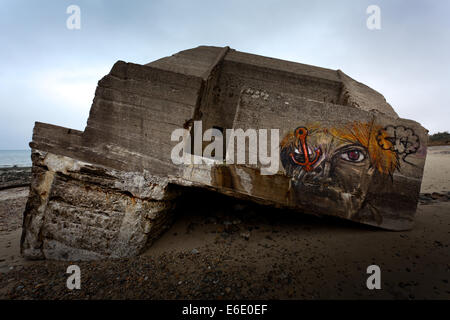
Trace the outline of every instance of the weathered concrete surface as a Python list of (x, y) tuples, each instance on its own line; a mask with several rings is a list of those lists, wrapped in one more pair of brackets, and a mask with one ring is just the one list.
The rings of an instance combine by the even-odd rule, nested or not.
[[(277, 207), (290, 207), (306, 213), (332, 215), (392, 230), (404, 230), (412, 227), (418, 199), (426, 152), (426, 130), (414, 121), (400, 119), (381, 94), (350, 78), (342, 72), (238, 52), (225, 47), (198, 47), (145, 65), (117, 62), (109, 74), (99, 81), (86, 128), (83, 132), (36, 122), (31, 145), (33, 152), (33, 176), (30, 196), (25, 210), (21, 248), (24, 255), (30, 258), (79, 259), (136, 256), (171, 223), (171, 210), (176, 202), (177, 185), (207, 188), (233, 196)], [(194, 134), (196, 121), (202, 121), (202, 133), (209, 128), (225, 129), (279, 129), (279, 164), (273, 175), (260, 174), (266, 169), (260, 162), (254, 164), (235, 164), (203, 158), (202, 147), (192, 151), (196, 159), (205, 159), (203, 164), (174, 164), (170, 155), (177, 142), (170, 141), (173, 130), (183, 128)], [(252, 153), (247, 144), (246, 153)]]
[(138, 173), (118, 171), (95, 166), (75, 159), (36, 150), (33, 153), (33, 175), (29, 198), (27, 204), (21, 246), (22, 253), (27, 257), (33, 259), (48, 258), (62, 260), (84, 260), (132, 256), (136, 255), (168, 226), (170, 226), (174, 204), (167, 190), (167, 179), (158, 179), (144, 172)]

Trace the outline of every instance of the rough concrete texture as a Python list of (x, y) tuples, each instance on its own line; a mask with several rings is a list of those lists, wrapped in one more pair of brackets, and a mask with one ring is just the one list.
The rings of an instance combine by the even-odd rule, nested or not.
[[(36, 259), (46, 258), (69, 260), (136, 256), (170, 225), (172, 208), (176, 202), (178, 186), (193, 186), (211, 189), (237, 198), (241, 198), (276, 207), (292, 208), (300, 212), (323, 215), (332, 215), (391, 230), (404, 230), (412, 227), (418, 199), (426, 154), (426, 130), (416, 122), (399, 118), (381, 94), (337, 71), (239, 52), (228, 48), (202, 46), (181, 52), (145, 65), (117, 61), (109, 74), (99, 81), (85, 132), (36, 122), (31, 143), (33, 166), (31, 191), (25, 211), (21, 247), (24, 256)], [(202, 121), (202, 134), (208, 129), (279, 129), (279, 166), (272, 175), (260, 174), (266, 169), (264, 164), (232, 164), (228, 161), (212, 161), (203, 157), (202, 147), (193, 149), (193, 158), (206, 160), (200, 164), (174, 164), (171, 159), (172, 150), (178, 142), (171, 141), (172, 131), (182, 128), (194, 134), (196, 121)], [(247, 145), (244, 150), (249, 158), (255, 152)]]

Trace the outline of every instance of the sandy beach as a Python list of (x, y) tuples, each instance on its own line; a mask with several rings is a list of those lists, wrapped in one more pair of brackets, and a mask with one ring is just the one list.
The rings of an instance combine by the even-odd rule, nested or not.
[(424, 170), (424, 175), (421, 188), (421, 193), (442, 192), (440, 191), (446, 192), (450, 191), (450, 146), (434, 146), (428, 148), (426, 163)]
[[(0, 299), (450, 299), (450, 192), (450, 146), (429, 147), (415, 226), (411, 231), (391, 232), (329, 217), (317, 217), (285, 210), (277, 210), (243, 202), (232, 201), (227, 197), (205, 192), (186, 194), (177, 212), (177, 218), (172, 227), (143, 254), (136, 258), (106, 261), (84, 262), (26, 261), (20, 256), (19, 247), (23, 211), (27, 200), (28, 187), (8, 188), (0, 191)], [(82, 277), (82, 289), (70, 291), (66, 287), (66, 269), (71, 263), (80, 266)], [(368, 290), (366, 286), (367, 267), (373, 264), (380, 266), (382, 277), (382, 290)], [(204, 204), (199, 209), (199, 200)]]

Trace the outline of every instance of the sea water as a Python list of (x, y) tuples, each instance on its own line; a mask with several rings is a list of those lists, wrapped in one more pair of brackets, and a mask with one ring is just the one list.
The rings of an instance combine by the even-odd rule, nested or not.
[(31, 150), (0, 150), (0, 168), (17, 166), (20, 167), (30, 167), (31, 165)]

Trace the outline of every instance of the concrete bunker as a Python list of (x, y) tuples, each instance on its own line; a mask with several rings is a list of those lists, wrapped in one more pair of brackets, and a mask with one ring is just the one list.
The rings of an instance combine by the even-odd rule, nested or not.
[[(85, 131), (80, 131), (42, 123), (35, 123), (31, 145), (33, 164), (31, 190), (24, 216), (21, 250), (24, 256), (33, 259), (51, 258), (65, 260), (117, 258), (137, 255), (169, 226), (179, 190), (175, 186), (202, 188), (272, 207), (289, 208), (300, 212), (334, 216), (390, 230), (406, 230), (413, 226), (426, 154), (426, 129), (416, 122), (400, 118), (380, 93), (346, 76), (343, 72), (244, 53), (228, 48), (201, 46), (143, 65), (118, 61), (109, 73), (99, 81)], [(226, 129), (259, 130), (276, 129), (279, 133), (278, 166), (273, 174), (262, 174), (262, 163), (230, 163), (226, 161), (179, 164), (172, 163), (171, 155), (175, 142), (171, 141), (171, 133), (181, 128), (192, 134), (197, 121), (202, 121), (202, 134), (211, 127), (223, 133)], [(202, 143), (201, 147), (191, 149), (193, 157), (201, 157), (208, 143)], [(253, 155), (252, 148), (245, 147), (246, 159)]]

